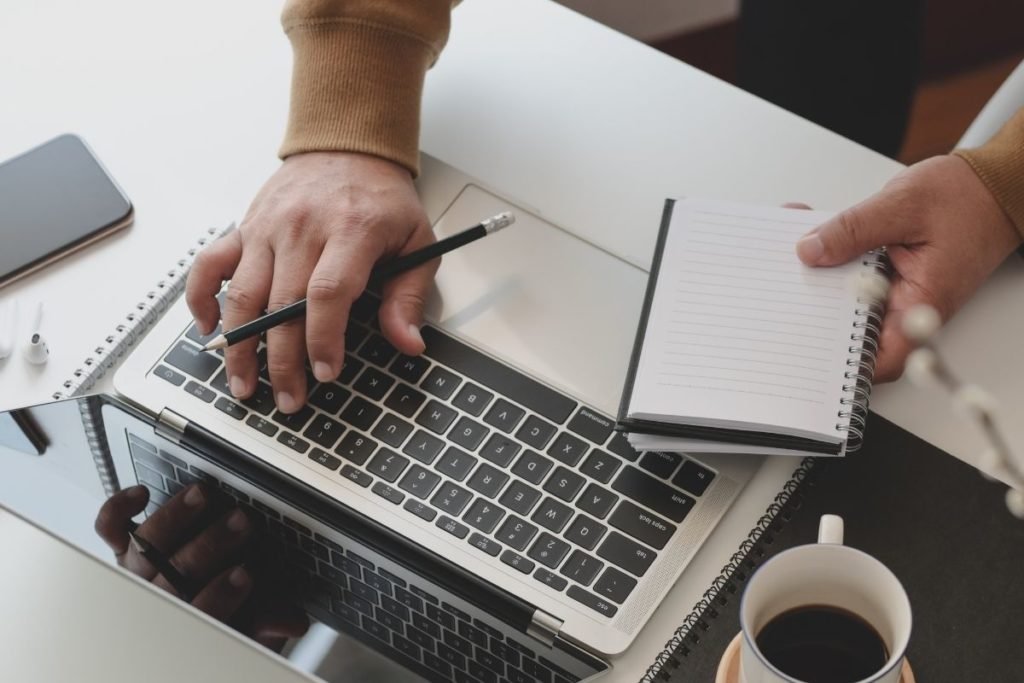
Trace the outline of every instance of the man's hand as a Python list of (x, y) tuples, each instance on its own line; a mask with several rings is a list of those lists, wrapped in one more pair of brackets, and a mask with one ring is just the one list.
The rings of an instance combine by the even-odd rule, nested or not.
[(922, 161), (897, 175), (878, 193), (808, 233), (797, 244), (797, 254), (806, 265), (835, 266), (858, 257), (870, 249), (886, 246), (895, 270), (880, 342), (880, 352), (875, 373), (875, 381), (889, 381), (899, 377), (912, 344), (901, 333), (899, 322), (902, 313), (917, 303), (927, 303), (939, 311), (944, 321), (949, 319), (1012, 251), (1022, 242), (1019, 232), (966, 161), (951, 155)]
[[(339, 376), (344, 360), (344, 335), (352, 302), (363, 293), (373, 266), (383, 257), (403, 255), (435, 241), (409, 172), (391, 161), (358, 153), (318, 152), (290, 156), (259, 192), (240, 228), (201, 252), (189, 276), (186, 298), (201, 331), (209, 334), (220, 317), (228, 330), (307, 296), (307, 318), (278, 326), (267, 333), (267, 363), (277, 405), (285, 414), (297, 411), (305, 401), (307, 390), (304, 366), (308, 354), (316, 379), (327, 382)], [(416, 356), (425, 349), (419, 330), (425, 297), (440, 261), (435, 261), (393, 278), (384, 287), (379, 319), (383, 335), (401, 352)], [(250, 397), (257, 385), (256, 338), (228, 347), (226, 357), (231, 392), (238, 398)], [(223, 312), (215, 299), (224, 280), (230, 279)]]

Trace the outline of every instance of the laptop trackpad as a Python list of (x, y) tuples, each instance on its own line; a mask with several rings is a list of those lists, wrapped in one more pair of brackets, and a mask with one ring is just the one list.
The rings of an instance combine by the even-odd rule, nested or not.
[(542, 380), (546, 380), (609, 413), (617, 412), (647, 279), (646, 272), (476, 186), (468, 184), (434, 226), (439, 239), (460, 231), (505, 210), (515, 212), (515, 225), (445, 256), (436, 280), (438, 290), (428, 304), (427, 317)]

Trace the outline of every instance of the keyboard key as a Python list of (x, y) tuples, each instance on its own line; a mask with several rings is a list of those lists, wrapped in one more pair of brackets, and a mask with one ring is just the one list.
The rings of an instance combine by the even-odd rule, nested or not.
[(588, 586), (594, 579), (604, 566), (604, 563), (589, 555), (579, 550), (574, 550), (560, 571), (563, 575), (576, 582), (584, 586)]
[(431, 394), (443, 400), (448, 399), (454, 392), (461, 382), (461, 379), (451, 372), (439, 366), (434, 366), (433, 368), (419, 386)]
[(389, 632), (385, 626), (379, 622), (369, 618), (368, 616), (363, 616), (363, 626), (365, 632), (381, 640), (386, 644), (390, 644), (390, 636)]
[(637, 576), (643, 576), (651, 564), (657, 556), (656, 552), (642, 546), (619, 533), (612, 531), (601, 545), (597, 552), (600, 557)]
[(544, 565), (549, 568), (553, 569), (557, 567), (568, 552), (570, 548), (568, 544), (546, 532), (541, 535), (528, 552), (529, 557)]
[(455, 447), (449, 447), (435, 466), (438, 471), (456, 481), (459, 482), (463, 481), (470, 471), (477, 464), (478, 459)]
[(304, 453), (309, 448), (310, 444), (306, 441), (297, 436), (286, 431), (281, 431), (277, 437), (277, 441), (287, 446), (298, 453)]
[(479, 497), (461, 518), (475, 528), (486, 533), (490, 533), (497, 525), (505, 515), (505, 510), (494, 504)]
[(460, 539), (464, 539), (469, 533), (469, 528), (462, 524), (444, 515), (443, 515), (435, 522), (436, 526)]
[(602, 483), (608, 483), (622, 464), (621, 460), (614, 456), (602, 450), (595, 448), (590, 453), (579, 468), (580, 472)]
[(228, 396), (233, 396), (229, 385), (229, 381), (227, 377), (227, 371), (225, 367), (218, 372), (210, 382), (212, 387), (219, 392)]
[(359, 348), (362, 343), (368, 338), (369, 332), (363, 327), (358, 325), (350, 324), (346, 328), (344, 336), (345, 344), (345, 348), (354, 351)]
[(350, 465), (345, 465), (341, 470), (340, 475), (356, 483), (365, 488), (371, 484), (373, 480), (371, 476), (360, 470)]
[(509, 515), (499, 530), (495, 535), (498, 540), (518, 550), (523, 551), (536, 534), (538, 530), (535, 526), (513, 515)]
[(651, 513), (644, 510), (628, 501), (623, 501), (609, 519), (609, 524), (635, 538), (659, 550), (663, 548), (671, 538), (676, 529), (676, 526)]
[(486, 643), (483, 645), (478, 645), (474, 658), (471, 662), (481, 665), (488, 670), (498, 675), (499, 677), (504, 675), (505, 671), (505, 667), (504, 662), (500, 660), (497, 656), (483, 648), (487, 647)]
[(460, 390), (452, 401), (453, 405), (476, 417), (480, 415), (493, 398), (494, 394), (468, 381)]
[(414, 626), (435, 639), (439, 639), (443, 636), (439, 625), (422, 614), (418, 613), (414, 611), (411, 616), (411, 621)]
[(610, 418), (605, 417), (582, 405), (566, 426), (567, 429), (588, 440), (599, 445), (603, 445), (613, 431), (614, 423)]
[(194, 381), (189, 381), (185, 386), (185, 391), (195, 396), (208, 403), (212, 402), (216, 396), (215, 392), (207, 387)]
[(344, 437), (334, 452), (357, 465), (361, 465), (366, 462), (367, 458), (375, 451), (378, 445), (375, 441), (354, 432), (349, 431)]
[[(341, 384), (350, 385), (362, 369), (365, 364), (350, 354), (346, 354), (341, 373), (336, 381)], [(350, 326), (349, 329), (352, 329), (356, 326)], [(353, 345), (349, 348), (355, 348)]]
[(219, 322), (211, 333), (207, 335), (201, 335), (197, 326), (193, 324), (186, 333), (187, 338), (195, 342), (201, 347), (208, 343), (217, 336), (221, 334), (221, 326)]
[(308, 457), (315, 462), (332, 471), (337, 470), (341, 463), (340, 459), (318, 448), (313, 448), (310, 452)]
[(536, 416), (530, 415), (516, 433), (516, 438), (522, 441), (528, 445), (539, 450), (544, 449), (557, 431), (556, 427)]
[(318, 386), (311, 395), (309, 399), (311, 404), (333, 415), (337, 415), (345, 401), (350, 397), (351, 392), (336, 384), (332, 383), (323, 383)]
[(639, 454), (629, 443), (625, 436), (620, 432), (616, 432), (607, 445), (608, 450), (625, 459), (630, 462), (636, 462)]
[(395, 360), (390, 367), (390, 371), (396, 376), (403, 380), (412, 384), (417, 384), (431, 363), (425, 358), (421, 356), (415, 357), (400, 355)]
[(409, 640), (396, 633), (392, 637), (393, 643), (396, 649), (401, 653), (414, 661), (420, 661), (421, 657), (421, 648)]
[(713, 480), (715, 476), (713, 472), (693, 460), (686, 460), (676, 475), (672, 480), (672, 484), (679, 487), (696, 496), (701, 496)]
[(605, 526), (583, 514), (578, 514), (564, 535), (566, 539), (588, 550), (592, 550), (596, 546), (607, 530)]
[(502, 637), (494, 637), (492, 633), (492, 638), (490, 646), (491, 652), (506, 662), (509, 666), (508, 674), (510, 677), (522, 673), (514, 670), (520, 667), (522, 655), (518, 651), (504, 643)]
[(525, 414), (523, 410), (503, 399), (499, 398), (488, 412), (484, 419), (489, 424), (506, 433), (512, 433)]
[[(454, 632), (456, 628), (456, 619), (449, 611), (445, 611), (432, 605), (426, 605), (426, 616), (446, 628)], [(446, 610), (449, 606), (445, 602)]]
[(641, 458), (638, 466), (662, 478), (666, 478), (670, 477), (682, 460), (682, 456), (676, 453), (647, 452)]
[(496, 498), (509, 479), (508, 475), (483, 462), (475, 472), (468, 482), (467, 485), (474, 490), (492, 499)]
[(577, 586), (571, 586), (567, 592), (569, 597), (601, 614), (606, 617), (611, 617), (615, 615), (618, 609), (617, 607), (601, 597), (593, 594)]
[(438, 643), (437, 648), (437, 656), (444, 661), (459, 669), (464, 669), (466, 666), (466, 657), (443, 643)]
[(369, 431), (370, 428), (382, 412), (381, 408), (368, 402), (359, 396), (355, 396), (348, 404), (345, 409), (341, 412), (340, 417), (343, 421), (356, 428), (362, 431)]
[(371, 490), (378, 495), (384, 498), (390, 502), (397, 505), (402, 503), (405, 499), (405, 495), (396, 489), (382, 482), (376, 482), (371, 489)]
[(303, 433), (303, 435), (324, 448), (331, 449), (341, 436), (345, 429), (340, 423), (323, 414), (317, 414), (309, 426)]
[(679, 491), (633, 467), (625, 467), (612, 484), (613, 489), (665, 516), (677, 523), (681, 522), (693, 508), (695, 503), (694, 499)]
[(473, 657), (473, 644), (465, 638), (451, 631), (446, 630), (444, 634), (444, 642), (451, 647), (460, 653), (469, 657)]
[(384, 447), (381, 447), (366, 466), (367, 471), (380, 477), (388, 482), (395, 482), (409, 463), (409, 459)]
[(589, 484), (579, 499), (576, 504), (579, 508), (591, 514), (600, 519), (605, 517), (619, 499), (619, 496), (595, 484)]
[(458, 627), (458, 634), (478, 647), (487, 647), (489, 643), (489, 639), (486, 633), (478, 627), (474, 626), (467, 619), (459, 622)]
[(221, 360), (216, 354), (200, 351), (199, 347), (193, 345), (181, 339), (175, 346), (164, 358), (164, 361), (194, 378), (204, 382), (210, 378), (221, 365)]
[(433, 650), (435, 646), (435, 639), (419, 629), (415, 627), (406, 625), (406, 636), (416, 645), (429, 651)]
[(413, 416), (426, 399), (426, 395), (413, 388), (406, 384), (399, 382), (391, 392), (385, 402), (385, 406), (405, 417), (412, 418)]
[(376, 369), (372, 367), (366, 367), (359, 377), (353, 384), (353, 388), (373, 400), (378, 401), (382, 399), (394, 384), (395, 380)]
[[(533, 577), (556, 591), (563, 591), (568, 584), (567, 580), (543, 568), (539, 568)], [(529, 660), (525, 660), (523, 665), (527, 664)]]
[(443, 441), (431, 435), (423, 430), (417, 430), (405, 446), (402, 451), (425, 464), (429, 464), (433, 462), (442, 449), (444, 445)]
[(564, 467), (559, 466), (548, 480), (543, 489), (566, 502), (571, 502), (576, 496), (582, 488), (585, 482), (583, 477), (571, 471)]
[(429, 471), (418, 465), (413, 465), (399, 483), (399, 487), (420, 499), (426, 499), (433, 491), (441, 480), (441, 476)]
[(470, 675), (475, 678), (472, 680), (477, 680), (481, 683), (499, 683), (499, 676), (494, 672), (486, 668), (480, 663), (475, 660), (469, 660), (467, 669)]
[(241, 401), (242, 405), (263, 415), (268, 415), (273, 411), (275, 407), (272, 390), (270, 386), (264, 382), (259, 381), (252, 395), (248, 398)]
[(284, 427), (296, 431), (300, 431), (306, 424), (314, 414), (314, 410), (308, 405), (304, 405), (299, 411), (290, 414), (284, 413), (279, 410), (274, 413), (272, 417), (273, 420)]
[(414, 585), (409, 585), (409, 591), (415, 595), (419, 597), (429, 603), (436, 604), (438, 603), (438, 599), (433, 595)]
[(400, 418), (389, 413), (385, 413), (371, 433), (371, 434), (390, 446), (397, 448), (401, 446), (409, 435), (414, 429), (413, 425)]
[(181, 386), (186, 379), (184, 375), (178, 373), (164, 365), (159, 365), (154, 372), (155, 375), (171, 383), (176, 386)]
[(542, 455), (531, 450), (526, 450), (516, 463), (512, 470), (513, 473), (531, 483), (535, 484), (539, 484), (553, 465), (553, 461)]
[(427, 428), (437, 434), (444, 434), (455, 419), (457, 415), (456, 411), (442, 404), (435, 400), (430, 400), (419, 414), (416, 420), (417, 424)]
[(449, 513), (453, 515), (459, 515), (473, 497), (473, 494), (465, 489), (449, 482), (445, 482), (439, 489), (431, 499), (431, 504), (443, 512)]
[(469, 544), (493, 557), (497, 557), (501, 549), (501, 545), (477, 533), (470, 535)]
[(519, 451), (521, 446), (507, 437), (495, 432), (480, 451), (480, 455), (500, 467), (507, 467), (514, 457)]
[(246, 424), (267, 436), (274, 436), (277, 432), (279, 428), (266, 420), (257, 415), (252, 415), (246, 420)]
[(219, 397), (215, 403), (215, 407), (221, 411), (237, 420), (243, 419), (248, 413), (247, 411), (235, 402), (223, 397)]
[(573, 510), (569, 507), (561, 503), (550, 497), (546, 497), (541, 505), (532, 516), (531, 519), (548, 529), (557, 533), (563, 529), (573, 514)]
[(541, 496), (540, 492), (520, 481), (513, 481), (512, 483), (501, 497), (499, 502), (514, 511), (524, 516), (529, 514)]
[(437, 512), (423, 503), (414, 499), (410, 499), (404, 504), (403, 508), (425, 521), (430, 522), (437, 516)]
[(556, 439), (547, 451), (547, 453), (561, 462), (571, 467), (575, 467), (582, 457), (590, 447), (584, 442), (573, 435), (563, 432)]
[(421, 330), (427, 346), (426, 355), (437, 360), (492, 391), (502, 394), (557, 424), (562, 424), (576, 408), (576, 402), (554, 390), (522, 374), (505, 364), (480, 352), (428, 325)]
[(349, 591), (345, 591), (343, 595), (343, 599), (346, 604), (367, 616), (372, 616), (373, 612), (373, 604)]
[(529, 574), (536, 567), (535, 563), (516, 553), (511, 550), (506, 550), (501, 556), (501, 561), (505, 564), (524, 574)]
[(383, 575), (395, 584), (394, 595), (395, 600), (409, 609), (415, 611), (422, 612), (424, 605), (422, 600), (404, 588), (402, 587), (406, 585), (405, 581), (380, 569)]
[(360, 357), (382, 367), (386, 366), (390, 363), (397, 353), (396, 348), (380, 335), (374, 334), (360, 347), (358, 354)]
[(449, 433), (448, 438), (455, 443), (470, 451), (475, 450), (480, 444), (490, 431), (490, 430), (479, 423), (467, 417), (463, 416), (458, 421)]
[(613, 567), (607, 567), (593, 588), (596, 593), (618, 604), (622, 604), (636, 585), (637, 581)]

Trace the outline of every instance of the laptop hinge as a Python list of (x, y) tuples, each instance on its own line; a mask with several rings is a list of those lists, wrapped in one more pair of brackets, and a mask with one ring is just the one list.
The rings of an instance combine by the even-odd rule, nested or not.
[(177, 444), (180, 444), (185, 434), (185, 430), (188, 424), (188, 420), (168, 408), (164, 408), (158, 415), (154, 429), (157, 434)]
[(527, 630), (527, 634), (549, 647), (553, 646), (555, 640), (558, 636), (564, 621), (557, 618), (537, 608), (532, 616), (530, 625)]

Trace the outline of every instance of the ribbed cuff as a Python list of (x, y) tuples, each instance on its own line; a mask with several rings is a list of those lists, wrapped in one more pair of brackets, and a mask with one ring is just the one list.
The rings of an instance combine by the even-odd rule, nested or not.
[(952, 153), (962, 158), (968, 163), (993, 195), (997, 202), (1011, 220), (1020, 235), (1024, 238), (1024, 109), (1020, 109), (991, 140), (979, 148), (967, 150), (959, 148)]
[(419, 169), (418, 147), (421, 99), (425, 73), (437, 56), (427, 43), (414, 37), (357, 21), (337, 20), (329, 22), (289, 26), (286, 30), (293, 46), (294, 60), (290, 112), (287, 130), (280, 152), (282, 159), (297, 153), (316, 151), (355, 151), (386, 158), (405, 167), (415, 176)]

